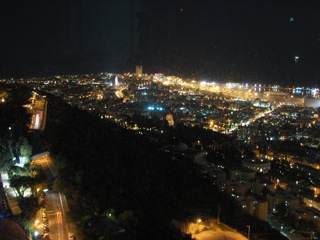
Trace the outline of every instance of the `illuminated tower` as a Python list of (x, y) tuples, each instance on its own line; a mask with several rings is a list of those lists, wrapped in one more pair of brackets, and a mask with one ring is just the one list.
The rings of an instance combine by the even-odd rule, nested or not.
[(142, 65), (137, 65), (136, 68), (136, 74), (135, 72), (136, 76), (141, 76), (142, 74)]

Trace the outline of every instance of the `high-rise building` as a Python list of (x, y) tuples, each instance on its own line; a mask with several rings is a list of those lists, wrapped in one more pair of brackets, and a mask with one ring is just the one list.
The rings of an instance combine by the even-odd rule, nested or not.
[(119, 84), (118, 77), (116, 75), (115, 80), (115, 86), (118, 86)]
[(268, 207), (268, 202), (266, 201), (262, 201), (253, 196), (246, 196), (248, 197), (243, 197), (237, 198), (237, 200), (244, 211), (249, 214), (256, 217), (261, 220), (266, 221), (267, 221)]

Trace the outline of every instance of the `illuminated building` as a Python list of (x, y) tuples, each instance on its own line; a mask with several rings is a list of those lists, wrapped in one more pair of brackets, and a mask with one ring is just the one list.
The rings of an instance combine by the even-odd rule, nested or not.
[(251, 215), (256, 217), (261, 220), (266, 221), (267, 221), (268, 209), (268, 202), (259, 200), (256, 197), (252, 196), (247, 196), (249, 197), (244, 198), (246, 197), (237, 198), (237, 200), (244, 211), (245, 212)]
[(226, 172), (220, 168), (216, 166), (206, 166), (204, 171), (206, 171), (210, 177), (214, 179), (216, 182), (225, 181), (226, 179)]
[(237, 181), (232, 180), (228, 180), (224, 182), (225, 184), (225, 192), (233, 197), (240, 197), (245, 196), (245, 192), (246, 190), (245, 186), (241, 183)]
[(0, 198), (1, 203), (0, 208), (0, 218), (10, 217), (12, 215), (11, 210), (9, 206), (9, 203), (7, 198), (6, 195), (3, 185), (1, 174), (0, 175), (0, 191), (1, 189)]
[(304, 207), (306, 208), (301, 208), (295, 209), (295, 211), (293, 213), (295, 217), (295, 225), (299, 230), (300, 221), (303, 220), (311, 222), (315, 225), (315, 229), (316, 231), (320, 231), (320, 212), (318, 209), (311, 207)]
[(270, 161), (263, 159), (245, 159), (247, 160), (242, 160), (242, 166), (243, 166), (252, 170), (256, 172), (265, 173), (269, 172), (269, 171), (271, 167)]
[(284, 203), (285, 206), (289, 208), (289, 210), (291, 210), (297, 208), (299, 205), (299, 198), (297, 197), (293, 194), (287, 192), (281, 191), (283, 192), (277, 192), (271, 193), (267, 195), (267, 199), (269, 204), (269, 211), (276, 211), (277, 206), (280, 204)]
[(238, 126), (237, 136), (237, 140), (240, 140), (245, 141), (249, 138), (247, 137), (250, 136), (250, 128), (246, 126)]
[(236, 168), (238, 169), (230, 168), (229, 171), (229, 175), (231, 180), (243, 181), (253, 179), (255, 178), (256, 172), (250, 169), (242, 167), (243, 168)]
[[(310, 186), (310, 190), (311, 190), (315, 193), (313, 194), (315, 198), (316, 197), (320, 196), (319, 193), (320, 195), (320, 191), (319, 187), (314, 186)], [(319, 209), (320, 211), (320, 208)]]
[(271, 193), (272, 192), (275, 190), (275, 183), (271, 181), (266, 180), (268, 179), (262, 178), (264, 179), (250, 179), (245, 181), (246, 190), (247, 189), (251, 189), (253, 193), (260, 195), (266, 187)]
[(176, 158), (184, 159), (188, 160), (192, 160), (195, 163), (202, 165), (204, 165), (206, 161), (206, 154), (208, 154), (204, 151), (192, 148), (190, 148), (184, 143), (180, 143), (176, 145), (169, 145), (164, 147), (159, 150), (166, 153), (170, 153)]
[(169, 126), (173, 126), (174, 124), (174, 122), (172, 114), (167, 114), (166, 117), (167, 123), (168, 121)]
[(259, 98), (255, 99), (253, 102), (253, 106), (258, 107), (266, 108), (270, 107), (270, 103), (265, 101), (263, 101)]
[(305, 206), (312, 207), (313, 207), (319, 210), (320, 212), (320, 199), (318, 198), (313, 197), (309, 197), (305, 196), (303, 199), (303, 202), (307, 205)]
[(316, 98), (313, 98), (307, 97), (305, 98), (304, 99), (304, 106), (306, 107), (319, 108), (320, 106), (320, 99)]

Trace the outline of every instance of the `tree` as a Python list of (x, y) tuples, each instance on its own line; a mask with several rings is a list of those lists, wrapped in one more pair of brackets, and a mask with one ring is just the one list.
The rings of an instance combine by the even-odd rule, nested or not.
[(5, 138), (0, 139), (0, 170), (5, 171), (6, 171), (13, 165), (13, 161), (12, 144), (11, 139), (10, 141), (7, 137), (3, 137)]
[(18, 196), (19, 201), (20, 200), (24, 197), (24, 193), (26, 189), (31, 188), (34, 186), (34, 180), (32, 177), (24, 176), (13, 176), (10, 180), (10, 185), (16, 192)]
[(48, 185), (47, 178), (42, 168), (36, 176), (32, 177), (31, 185), (30, 186), (32, 193), (36, 196), (38, 193), (43, 191), (43, 190), (48, 188)]
[(133, 211), (129, 210), (127, 210), (125, 211), (119, 215), (118, 219), (119, 225), (126, 229), (126, 230), (130, 235), (135, 236), (136, 234), (136, 228), (138, 224), (138, 220), (135, 215)]
[(16, 166), (11, 166), (7, 173), (8, 173), (9, 178), (11, 178), (16, 175), (19, 176), (26, 176), (28, 175), (27, 171), (23, 168)]
[(25, 159), (24, 163), (28, 163), (30, 162), (30, 158), (32, 154), (32, 147), (33, 146), (29, 145), (28, 141), (25, 137), (21, 137), (19, 140), (18, 144), (17, 144), (20, 150), (19, 153), (20, 151), (20, 156)]
[(38, 206), (38, 201), (36, 197), (30, 196), (31, 197), (27, 197), (20, 199), (19, 204), (22, 211), (21, 216), (22, 219), (21, 220), (25, 229), (30, 229), (34, 228), (34, 225), (33, 224), (36, 217), (36, 214), (39, 209)]

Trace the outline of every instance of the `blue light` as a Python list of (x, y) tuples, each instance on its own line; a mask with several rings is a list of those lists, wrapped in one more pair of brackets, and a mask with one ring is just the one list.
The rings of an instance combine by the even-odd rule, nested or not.
[(146, 108), (151, 111), (155, 110), (159, 111), (163, 111), (163, 108), (162, 107), (158, 107), (150, 106)]

